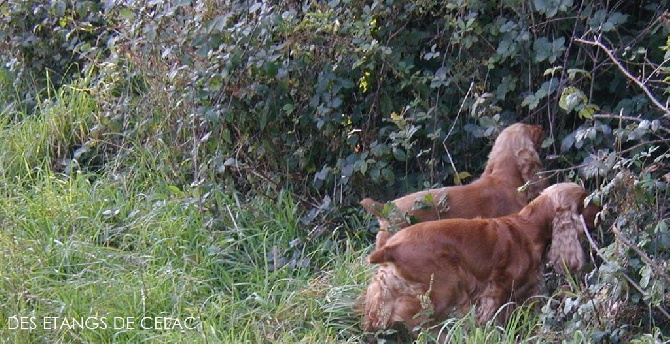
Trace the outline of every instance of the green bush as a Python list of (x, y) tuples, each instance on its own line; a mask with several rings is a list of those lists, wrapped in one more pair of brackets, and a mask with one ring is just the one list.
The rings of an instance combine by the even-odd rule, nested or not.
[[(54, 105), (53, 119), (58, 131), (22, 156), (7, 148), (0, 158), (19, 156), (3, 174), (14, 177), (37, 166), (68, 166), (70, 171), (89, 167), (80, 160), (96, 161), (99, 176), (135, 176), (139, 180), (165, 179), (177, 190), (194, 187), (199, 211), (215, 218), (223, 211), (211, 195), (224, 190), (239, 202), (291, 192), (301, 215), (290, 244), (277, 248), (273, 255), (297, 266), (326, 258), (311, 259), (308, 247), (314, 242), (369, 235), (344, 228), (361, 212), (355, 205), (364, 195), (386, 200), (421, 188), (465, 182), (481, 172), (495, 131), (515, 121), (541, 124), (547, 133), (543, 154), (551, 181), (582, 180), (605, 206), (605, 221), (594, 237), (594, 269), (581, 284), (573, 284), (570, 296), (559, 295), (544, 308), (544, 330), (604, 341), (632, 341), (639, 332), (658, 337), (668, 313), (665, 299), (667, 247), (668, 110), (670, 41), (666, 0), (622, 2), (578, 2), (571, 0), (501, 1), (461, 0), (381, 1), (335, 0), (327, 2), (262, 1), (250, 2), (186, 1), (119, 2), (7, 1), (0, 3), (3, 78), (15, 78), (15, 88), (4, 101), (28, 106), (3, 106), (3, 124), (27, 128), (19, 143), (46, 128), (43, 117), (25, 119), (31, 108), (49, 110), (52, 91), (85, 96), (87, 113), (75, 116)], [(61, 85), (82, 76), (86, 82), (69, 90)], [(594, 332), (574, 330), (587, 323)]]
[[(192, 169), (218, 171), (217, 177), (241, 190), (278, 189), (287, 185), (320, 203), (326, 194), (337, 204), (368, 195), (386, 198), (435, 184), (460, 182), (461, 171), (476, 175), (484, 164), (488, 142), (480, 137), (492, 134), (491, 128), (521, 120), (543, 124), (553, 136), (553, 153), (566, 152), (566, 144), (559, 149), (558, 141), (596, 113), (617, 113), (618, 109), (646, 112), (652, 120), (668, 109), (659, 109), (639, 92), (631, 94), (623, 74), (603, 65), (607, 61), (590, 39), (597, 36), (630, 63), (660, 64), (667, 32), (647, 19), (660, 16), (660, 8), (649, 5), (628, 14), (629, 7), (608, 7), (603, 4), (579, 5), (569, 1), (504, 2), (500, 4), (477, 1), (442, 2), (344, 1), (305, 5), (268, 1), (251, 4), (200, 2), (196, 4), (188, 2), (141, 4), (116, 9), (124, 18), (117, 37), (118, 59), (126, 55), (153, 87), (174, 103), (174, 130), (196, 133), (198, 144), (187, 144), (201, 155)], [(652, 88), (653, 97), (662, 95)]]
[(40, 96), (46, 97), (48, 95), (37, 93), (53, 86), (59, 87), (79, 76), (86, 66), (91, 66), (107, 56), (109, 41), (115, 28), (113, 17), (106, 12), (98, 1), (33, 0), (29, 1), (16, 1), (11, 0), (0, 3), (0, 47), (3, 66), (15, 75), (15, 84), (24, 92), (17, 100), (20, 109), (29, 110), (40, 101)]

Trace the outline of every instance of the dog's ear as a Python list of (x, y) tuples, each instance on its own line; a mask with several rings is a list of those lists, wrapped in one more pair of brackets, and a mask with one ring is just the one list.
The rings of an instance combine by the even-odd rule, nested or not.
[(566, 270), (574, 272), (580, 271), (585, 262), (585, 256), (580, 244), (579, 239), (580, 234), (584, 231), (584, 222), (582, 222), (582, 213), (583, 207), (581, 203), (585, 197), (581, 197), (581, 200), (572, 200), (572, 204), (558, 205), (558, 209), (556, 209), (553, 222), (552, 241), (548, 256), (553, 265), (560, 271), (566, 272)]

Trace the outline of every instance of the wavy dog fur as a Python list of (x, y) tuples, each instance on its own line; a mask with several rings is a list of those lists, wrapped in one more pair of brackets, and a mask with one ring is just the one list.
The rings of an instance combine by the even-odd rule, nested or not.
[[(490, 153), (484, 172), (478, 179), (467, 185), (446, 187), (416, 192), (394, 200), (395, 209), (388, 218), (382, 215), (384, 205), (369, 198), (362, 200), (361, 205), (379, 219), (380, 231), (377, 238), (378, 246), (390, 237), (390, 233), (383, 233), (393, 227), (400, 229), (409, 226), (408, 217), (420, 222), (449, 218), (490, 218), (502, 216), (517, 212), (540, 193), (546, 186), (546, 181), (536, 175), (543, 168), (538, 153), (543, 137), (542, 130), (540, 126), (517, 123), (505, 128), (497, 138)], [(518, 188), (529, 182), (529, 185), (525, 192), (519, 192)], [(428, 193), (432, 196), (432, 204), (424, 204)]]
[[(474, 304), (478, 321), (483, 322), (492, 319), (498, 309), (509, 301), (520, 303), (539, 293), (541, 282), (540, 272), (543, 261), (549, 261), (563, 271), (577, 272), (581, 270), (585, 259), (578, 239), (585, 226), (592, 229), (594, 216), (600, 208), (593, 205), (583, 206), (587, 192), (579, 185), (572, 183), (561, 183), (550, 187), (517, 214), (493, 219), (450, 219), (420, 223), (406, 228), (391, 237), (370, 255), (369, 262), (380, 266), (367, 289), (365, 297), (364, 331), (371, 332), (388, 328), (396, 322), (404, 323), (409, 329), (443, 320), (453, 313), (466, 313)], [(501, 321), (505, 321), (506, 312), (501, 312)]]

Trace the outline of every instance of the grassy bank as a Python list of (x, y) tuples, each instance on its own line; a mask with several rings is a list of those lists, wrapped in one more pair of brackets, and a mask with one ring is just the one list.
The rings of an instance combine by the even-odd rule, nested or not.
[(346, 241), (326, 247), (327, 240), (311, 245), (305, 257), (328, 257), (319, 267), (282, 265), (275, 256), (289, 246), (296, 235), (298, 215), (288, 194), (279, 195), (277, 200), (238, 205), (227, 195), (219, 195), (217, 202), (225, 211), (214, 226), (202, 213), (190, 190), (179, 190), (160, 180), (137, 187), (131, 176), (115, 181), (107, 179), (91, 181), (85, 175), (61, 176), (43, 171), (34, 175), (30, 182), (19, 183), (4, 179), (0, 213), (3, 229), (0, 239), (0, 291), (3, 295), (1, 324), (3, 342), (124, 342), (128, 341), (173, 342), (239, 342), (355, 341), (355, 318), (347, 305), (360, 291), (366, 272), (361, 249)]
[(156, 145), (150, 150), (130, 136), (128, 147), (118, 160), (107, 162), (106, 167), (92, 172), (82, 172), (68, 147), (84, 144), (96, 120), (96, 104), (83, 87), (66, 87), (41, 104), (31, 116), (2, 116), (0, 148), (0, 223), (0, 293), (5, 296), (0, 303), (0, 336), (3, 342), (27, 343), (34, 342), (215, 342), (312, 341), (327, 342), (356, 341), (356, 317), (348, 306), (361, 290), (368, 268), (363, 264), (365, 245), (333, 234), (333, 228), (326, 228), (318, 239), (307, 242), (300, 222), (301, 212), (289, 193), (280, 193), (273, 199), (247, 199), (243, 202), (233, 193), (216, 190), (203, 195), (197, 186), (177, 185), (163, 173), (162, 159), (170, 154), (168, 145)]
[[(351, 307), (366, 286), (373, 269), (365, 262), (372, 243), (367, 232), (370, 220), (357, 209), (343, 209), (343, 222), (316, 223), (289, 190), (254, 197), (217, 186), (215, 174), (202, 171), (198, 182), (183, 182), (187, 178), (172, 169), (178, 156), (170, 142), (163, 142), (160, 118), (146, 114), (138, 129), (94, 134), (104, 123), (92, 92), (82, 83), (51, 92), (29, 115), (2, 105), (0, 136), (0, 294), (0, 339), (6, 343), (110, 343), (114, 342), (197, 343), (342, 343), (362, 341), (360, 318)], [(476, 326), (472, 315), (448, 321), (438, 329), (450, 342), (479, 343), (591, 342), (616, 338), (618, 329), (590, 315), (607, 316), (610, 309), (607, 298), (598, 299), (596, 284), (573, 284), (558, 297), (538, 297), (536, 307), (520, 307), (506, 326)], [(621, 327), (634, 329), (624, 339), (653, 344), (663, 337), (659, 330), (646, 335), (644, 324), (626, 324)], [(93, 163), (85, 160), (86, 153), (95, 150), (108, 160)], [(434, 342), (434, 333), (422, 331), (416, 342)], [(4, 94), (0, 101), (10, 103), (12, 95)], [(407, 342), (392, 335), (387, 342)], [(615, 285), (603, 280), (603, 289)], [(127, 118), (139, 118), (139, 114), (131, 113)], [(10, 90), (8, 79), (3, 87)]]

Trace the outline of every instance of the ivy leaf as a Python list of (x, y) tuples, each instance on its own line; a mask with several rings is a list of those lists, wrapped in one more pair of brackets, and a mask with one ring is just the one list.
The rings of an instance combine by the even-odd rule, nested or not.
[(534, 94), (528, 95), (525, 97), (522, 103), (522, 106), (528, 106), (530, 110), (534, 109), (539, 105), (539, 101), (544, 98), (550, 95), (557, 89), (558, 85), (558, 78), (551, 78), (550, 80), (543, 83), (540, 88)]
[[(376, 142), (371, 145), (370, 150), (374, 157), (381, 157), (389, 153), (390, 150), (388, 145), (383, 143), (376, 143)], [(385, 166), (380, 166), (383, 167)]]
[(386, 167), (381, 170), (381, 173), (385, 180), (391, 182), (392, 184), (395, 180), (395, 175), (393, 171), (390, 168)]
[(269, 78), (273, 78), (277, 75), (279, 70), (278, 66), (274, 62), (268, 61), (264, 64), (264, 69)]
[(596, 31), (600, 31), (607, 32), (614, 31), (624, 23), (627, 21), (628, 15), (625, 15), (619, 12), (615, 12), (609, 13), (605, 10), (599, 10), (592, 15), (588, 22), (592, 30)]
[(513, 76), (507, 75), (502, 80), (494, 92), (496, 99), (501, 100), (505, 100), (506, 95), (510, 92), (513, 92), (516, 88), (517, 78)]
[(441, 81), (446, 79), (448, 67), (442, 66), (435, 72), (435, 77), (433, 78)]
[(288, 115), (292, 114), (295, 109), (296, 108), (294, 104), (290, 103), (286, 103), (282, 108), (282, 109), (286, 115)]
[(588, 21), (588, 25), (589, 24), (591, 29), (595, 31), (599, 31), (599, 29), (603, 24), (606, 20), (607, 14), (606, 10), (601, 9), (595, 12)]
[(562, 54), (565, 49), (565, 38), (563, 37), (559, 37), (559, 38), (553, 41), (552, 43), (552, 47), (551, 54), (549, 57), (549, 61), (550, 63), (554, 63), (558, 57)]
[(354, 164), (354, 169), (362, 174), (364, 174), (367, 172), (368, 166), (367, 161), (364, 159), (359, 159), (361, 160), (357, 160)]
[(534, 0), (533, 3), (535, 5), (535, 9), (539, 12), (546, 15), (548, 19), (555, 16), (559, 11), (565, 11), (573, 5), (573, 0)]
[(315, 179), (318, 180), (326, 180), (328, 177), (330, 173), (331, 168), (327, 166), (324, 166), (320, 171), (315, 174)]
[(536, 97), (541, 98), (539, 99), (546, 97), (550, 95), (557, 89), (559, 82), (557, 78), (551, 78), (551, 79), (543, 83), (538, 91), (535, 93)]
[(505, 57), (509, 57), (513, 55), (513, 54), (516, 50), (516, 44), (512, 41), (508, 39), (503, 39), (499, 44), (497, 48), (496, 53), (500, 55), (505, 58)]
[(652, 276), (652, 272), (653, 272), (650, 266), (646, 265), (640, 269), (641, 280), (640, 281), (640, 287), (645, 288), (649, 287), (648, 286)]
[(342, 168), (342, 175), (348, 177), (349, 177), (353, 174), (354, 170), (354, 164), (348, 164)]
[(565, 49), (565, 37), (560, 37), (552, 42), (549, 41), (547, 37), (541, 37), (534, 41), (533, 45), (533, 49), (535, 53), (535, 62), (541, 62), (547, 59), (550, 63), (554, 63), (558, 57)]
[(370, 170), (370, 176), (373, 180), (374, 181), (379, 181), (381, 173), (381, 169), (375, 166), (375, 167)]
[(597, 105), (593, 104), (587, 104), (580, 110), (579, 110), (578, 114), (580, 118), (589, 119), (593, 119), (594, 114), (601, 109)]
[(467, 178), (471, 177), (471, 175), (469, 172), (463, 171), (455, 175), (454, 176), (453, 180), (455, 185), (459, 185), (463, 184), (463, 180)]
[(392, 151), (393, 155), (394, 156), (396, 160), (403, 161), (405, 161), (407, 158), (405, 151), (400, 148), (396, 147), (394, 147)]
[(563, 90), (559, 102), (559, 107), (567, 112), (571, 112), (572, 111), (579, 106), (588, 101), (588, 100), (584, 93), (580, 90), (575, 87), (568, 87)]
[(448, 86), (450, 83), (450, 78), (448, 78), (447, 71), (448, 73), (448, 68), (444, 66), (441, 66), (435, 73), (430, 85), (431, 88), (436, 88), (442, 86)]
[(531, 110), (536, 108), (539, 103), (539, 99), (533, 94), (528, 94), (530, 95), (526, 96), (522, 102), (521, 106), (529, 106), (527, 107)]
[(534, 0), (533, 3), (536, 10), (541, 13), (547, 13), (547, 12), (549, 8), (548, 0)]
[(628, 16), (622, 14), (618, 12), (614, 12), (609, 14), (607, 19), (604, 24), (603, 22), (602, 28), (603, 32), (607, 32), (616, 30), (617, 28), (618, 27), (626, 21)]
[(574, 133), (572, 133), (568, 135), (561, 141), (561, 152), (564, 152), (569, 150), (574, 144), (576, 140), (575, 137)]
[(464, 126), (464, 130), (472, 135), (477, 138), (480, 138), (485, 137), (485, 130), (480, 126), (475, 124), (469, 123)]
[(517, 29), (519, 25), (516, 22), (512, 21), (508, 21), (502, 25), (501, 26), (499, 29), (499, 32), (502, 33), (512, 32)]
[(571, 80), (575, 80), (576, 76), (579, 74), (580, 74), (590, 79), (591, 79), (591, 77), (590, 73), (585, 70), (581, 69), (568, 69), (567, 71), (569, 79)]
[(57, 17), (61, 17), (65, 15), (66, 7), (66, 3), (63, 1), (57, 0), (59, 1), (53, 1), (51, 6), (55, 16)]

